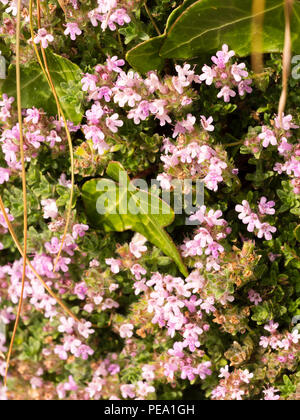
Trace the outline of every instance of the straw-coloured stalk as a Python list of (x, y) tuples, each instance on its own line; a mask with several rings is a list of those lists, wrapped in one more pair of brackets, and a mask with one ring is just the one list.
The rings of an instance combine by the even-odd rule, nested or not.
[(252, 26), (251, 30), (252, 34), (252, 55), (251, 55), (253, 71), (257, 74), (261, 74), (264, 68), (263, 55), (263, 31), (264, 15), (266, 0), (253, 0), (252, 13), (253, 17), (252, 22)]
[(17, 99), (17, 106), (19, 129), (19, 139), (21, 163), (22, 167), (21, 174), (22, 181), (23, 199), (24, 212), (23, 215), (23, 257), (22, 280), (21, 293), (18, 305), (17, 313), (11, 340), (10, 343), (6, 360), (6, 365), (4, 379), (4, 387), (7, 383), (7, 376), (16, 333), (18, 326), (23, 303), (25, 282), (26, 270), (27, 240), (27, 205), (26, 182), (26, 173), (24, 151), (24, 144), (23, 133), (22, 118), (21, 95), (20, 61), (20, 40), (21, 18), (21, 0), (18, 0), (17, 5), (16, 41), (16, 77)]
[(285, 0), (285, 38), (283, 54), (283, 63), (282, 86), (282, 91), (279, 103), (278, 111), (278, 115), (282, 124), (282, 120), (287, 100), (288, 92), (288, 83), (291, 67), (292, 50), (291, 27), (291, 17), (293, 8), (293, 4), (294, 0)]

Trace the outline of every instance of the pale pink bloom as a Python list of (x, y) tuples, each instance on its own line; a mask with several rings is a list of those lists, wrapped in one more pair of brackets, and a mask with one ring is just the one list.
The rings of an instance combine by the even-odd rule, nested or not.
[(235, 54), (236, 53), (232, 50), (229, 51), (229, 49), (228, 45), (224, 44), (222, 47), (222, 50), (217, 52), (216, 54), (217, 55), (212, 57), (212, 60), (220, 69), (224, 69), (229, 61)]
[(75, 22), (70, 22), (63, 26), (66, 26), (66, 28), (64, 32), (65, 36), (70, 35), (71, 40), (75, 41), (76, 40), (76, 36), (78, 36), (82, 34), (82, 32), (79, 27), (77, 23)]
[(95, 75), (91, 75), (93, 74), (86, 73), (82, 79), (81, 82), (83, 86), (82, 85), (82, 90), (85, 92), (89, 91), (93, 91), (97, 89), (96, 83), (98, 82), (98, 77)]
[(248, 76), (248, 72), (246, 70), (245, 72), (246, 64), (244, 63), (240, 63), (242, 64), (233, 64), (231, 67), (231, 73), (234, 78), (236, 82), (239, 82), (243, 79), (241, 78), (245, 78)]
[(273, 215), (275, 214), (275, 210), (273, 207), (275, 206), (275, 202), (274, 201), (270, 201), (268, 202), (266, 197), (261, 197), (261, 199), (258, 206), (259, 210), (260, 213), (264, 215), (265, 214), (269, 215)]
[(123, 70), (119, 67), (121, 67), (125, 65), (125, 61), (122, 59), (118, 59), (118, 57), (116, 56), (111, 57), (113, 58), (108, 57), (106, 61), (106, 66), (108, 71), (111, 72), (113, 71), (119, 73)]
[(271, 387), (263, 391), (264, 396), (264, 400), (279, 400), (280, 398), (280, 396), (275, 394), (280, 391), (279, 390), (273, 387)]
[(275, 124), (276, 128), (281, 129), (281, 128), (286, 131), (288, 131), (291, 129), (296, 129), (300, 127), (296, 125), (292, 122), (293, 118), (292, 115), (283, 116), (285, 115), (283, 114), (281, 123), (280, 119), (278, 115), (275, 119)]
[(43, 207), (44, 216), (42, 216), (46, 219), (50, 218), (55, 219), (58, 215), (58, 209), (56, 203), (57, 202), (53, 199), (45, 199), (41, 201), (41, 203)]
[(77, 327), (80, 335), (87, 339), (89, 336), (95, 332), (96, 331), (91, 328), (92, 326), (91, 322), (87, 321), (86, 322), (82, 321), (83, 322), (78, 323)]
[(106, 264), (110, 266), (111, 268), (112, 273), (116, 274), (119, 273), (120, 269), (120, 268), (122, 265), (122, 263), (120, 259), (119, 259), (110, 258), (105, 260)]
[(259, 238), (263, 238), (263, 237), (267, 240), (272, 240), (272, 233), (274, 233), (277, 231), (276, 227), (272, 226), (267, 223), (262, 223), (258, 229), (259, 229), (257, 236)]
[(119, 114), (116, 113), (106, 118), (106, 125), (110, 130), (111, 132), (116, 133), (118, 132), (118, 127), (122, 127), (124, 125), (123, 121), (118, 119), (119, 118)]
[(141, 396), (142, 397), (146, 397), (149, 393), (153, 393), (155, 392), (155, 388), (147, 383), (143, 381), (138, 381), (137, 384), (137, 391), (136, 389), (137, 394)]
[(269, 145), (270, 144), (274, 146), (277, 145), (277, 140), (273, 131), (267, 127), (265, 126), (262, 127), (262, 132), (258, 137), (262, 140), (263, 140), (262, 144), (264, 148), (267, 148)]
[(53, 35), (49, 34), (45, 28), (42, 28), (38, 30), (38, 34), (37, 35), (34, 39), (34, 43), (37, 44), (41, 43), (42, 48), (44, 48), (44, 49), (48, 47), (48, 43), (50, 43), (54, 41), (54, 39)]
[(82, 237), (84, 236), (86, 231), (88, 231), (89, 227), (88, 225), (82, 224), (75, 224), (73, 227), (72, 235), (74, 239), (77, 239), (78, 237)]
[(289, 153), (293, 149), (293, 145), (287, 142), (289, 141), (284, 137), (282, 137), (280, 145), (278, 147), (278, 151), (281, 155), (285, 155)]
[(225, 367), (220, 369), (220, 371), (219, 378), (223, 378), (228, 379), (230, 376), (229, 370), (229, 366), (227, 364)]
[(235, 210), (239, 213), (241, 213), (238, 216), (239, 219), (243, 220), (247, 217), (252, 213), (252, 211), (248, 202), (249, 201), (243, 200), (242, 203), (242, 205), (236, 205)]
[(133, 336), (133, 332), (134, 326), (132, 324), (126, 323), (128, 324), (123, 324), (120, 328), (120, 336), (123, 338), (130, 338)]
[(269, 338), (264, 336), (261, 336), (260, 339), (259, 345), (264, 348), (267, 348), (269, 345)]
[(206, 82), (206, 85), (212, 85), (213, 82), (217, 75), (216, 71), (210, 67), (206, 65), (202, 68), (203, 73), (204, 74), (200, 75), (200, 80)]
[(164, 173), (157, 175), (157, 179), (160, 183), (161, 188), (164, 190), (170, 190), (172, 186), (171, 183), (172, 180), (172, 176), (165, 173)]
[(60, 324), (58, 328), (58, 331), (62, 333), (72, 334), (73, 333), (73, 329), (75, 325), (75, 322), (73, 318), (69, 317), (70, 318), (62, 317), (60, 319)]
[(238, 88), (239, 94), (240, 96), (244, 96), (246, 92), (247, 93), (251, 94), (253, 90), (251, 86), (252, 82), (252, 79), (245, 79), (247, 80), (243, 80), (239, 83)]
[(219, 98), (224, 98), (224, 102), (228, 103), (229, 102), (231, 97), (235, 97), (236, 96), (236, 92), (232, 90), (229, 86), (224, 86), (221, 90), (217, 96)]
[(122, 384), (120, 388), (122, 396), (125, 399), (130, 398), (134, 398), (136, 394), (135, 393), (135, 386), (130, 384), (124, 384), (123, 386)]
[(11, 171), (8, 169), (4, 168), (0, 168), (0, 184), (4, 184), (2, 183), (9, 181)]
[(254, 377), (254, 374), (249, 372), (249, 370), (245, 369), (247, 370), (245, 370), (241, 372), (240, 373), (240, 377), (241, 381), (242, 381), (247, 384), (249, 384), (251, 379)]
[(55, 130), (51, 130), (50, 135), (47, 136), (46, 139), (50, 144), (49, 144), (52, 149), (54, 147), (56, 143), (61, 143), (62, 141), (61, 137), (59, 136)]
[(146, 274), (147, 272), (145, 268), (144, 268), (139, 264), (135, 264), (130, 270), (131, 272), (137, 280), (141, 280), (141, 276)]
[(212, 125), (213, 121), (213, 117), (209, 117), (207, 120), (206, 117), (202, 115), (201, 118), (201, 122), (202, 126), (205, 130), (210, 132), (214, 131), (214, 126)]
[(129, 245), (130, 251), (137, 259), (140, 258), (141, 258), (142, 254), (143, 253), (147, 251), (147, 246), (146, 248), (145, 244), (147, 241), (147, 239), (145, 237), (138, 233), (136, 233), (131, 241)]
[(271, 334), (276, 332), (279, 326), (279, 324), (278, 323), (274, 323), (273, 319), (272, 321), (268, 322), (270, 323), (266, 325), (265, 324), (264, 329), (270, 332)]
[(258, 304), (262, 302), (262, 299), (259, 293), (255, 292), (252, 288), (248, 293), (248, 299), (257, 306)]
[(23, 120), (28, 123), (31, 122), (34, 124), (38, 124), (38, 123), (40, 119), (40, 114), (39, 110), (34, 107), (31, 109), (27, 109), (26, 111), (27, 117)]

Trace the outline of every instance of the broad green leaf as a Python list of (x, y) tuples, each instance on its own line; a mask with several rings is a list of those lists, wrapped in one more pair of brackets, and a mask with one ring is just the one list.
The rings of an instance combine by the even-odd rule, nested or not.
[(164, 67), (165, 59), (159, 56), (159, 52), (162, 47), (169, 29), (171, 26), (186, 8), (197, 0), (186, 0), (183, 4), (174, 10), (169, 16), (164, 33), (160, 36), (155, 37), (140, 44), (130, 50), (126, 55), (126, 59), (133, 68), (141, 73), (146, 73), (152, 70), (160, 70)]
[[(65, 58), (48, 51), (47, 52), (47, 60), (50, 73), (59, 98), (67, 119), (77, 124), (81, 122), (83, 114), (80, 99), (81, 91), (80, 87), (81, 71), (79, 67)], [(22, 108), (32, 108), (30, 107), (42, 108), (50, 115), (57, 115), (57, 108), (53, 95), (46, 79), (38, 63), (32, 62), (21, 66)], [(2, 87), (2, 92), (12, 96), (16, 97), (16, 70), (14, 65), (11, 65), (8, 70), (8, 76)]]
[(165, 59), (159, 56), (159, 52), (163, 44), (166, 35), (160, 35), (162, 36), (155, 37), (140, 44), (133, 48), (127, 53), (126, 58), (128, 62), (133, 68), (141, 73), (146, 73), (152, 70), (160, 70), (164, 67)]
[[(163, 227), (170, 225), (174, 220), (174, 213), (170, 206), (159, 198), (159, 197), (137, 188), (130, 180), (126, 172), (120, 163), (113, 162), (108, 166), (107, 173), (112, 179), (95, 179), (86, 182), (82, 189), (82, 195), (87, 215), (92, 225), (97, 228), (103, 228), (107, 231), (113, 231), (122, 232), (126, 230), (132, 230), (141, 234), (168, 256), (174, 260), (183, 275), (187, 276), (188, 272), (174, 243)], [(102, 205), (102, 210), (99, 214), (99, 210)], [(132, 208), (137, 209), (134, 213)]]
[[(166, 39), (160, 51), (160, 55), (164, 58), (188, 59), (209, 52), (215, 52), (222, 44), (226, 43), (241, 56), (248, 56), (251, 52), (252, 0), (199, 0), (186, 8), (169, 28), (166, 35)], [(285, 26), (283, 0), (267, 0), (264, 16), (263, 46), (264, 52), (277, 52), (282, 51), (284, 40), (284, 30)], [(295, 2), (292, 24), (292, 30), (293, 46), (295, 51), (299, 50), (300, 44), (299, 32), (300, 26), (300, 4)]]

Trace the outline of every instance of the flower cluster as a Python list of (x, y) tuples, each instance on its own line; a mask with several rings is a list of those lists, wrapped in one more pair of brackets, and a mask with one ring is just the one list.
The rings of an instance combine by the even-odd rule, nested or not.
[(280, 163), (276, 160), (273, 170), (279, 174), (285, 173), (290, 177), (293, 188), (295, 194), (300, 194), (300, 158), (299, 160), (300, 152), (299, 139), (296, 139), (295, 131), (300, 127), (295, 124), (293, 116), (290, 114), (288, 115), (283, 115), (281, 120), (279, 116), (275, 116), (274, 120), (271, 125), (263, 125), (259, 134), (255, 129), (250, 129), (244, 143), (246, 150), (253, 154), (259, 158), (265, 149), (269, 149), (273, 150), (276, 148), (281, 159)]
[(251, 83), (252, 85), (252, 80), (248, 78), (249, 74), (246, 68), (246, 63), (232, 63), (232, 59), (235, 55), (235, 52), (229, 49), (228, 45), (224, 44), (221, 51), (218, 51), (212, 58), (214, 65), (212, 66), (205, 65), (202, 69), (203, 72), (200, 76), (200, 80), (205, 82), (209, 86), (214, 83), (215, 87), (220, 90), (217, 96), (219, 98), (223, 98), (226, 103), (230, 102), (230, 100), (236, 96), (236, 91), (232, 89), (236, 88), (240, 96), (243, 96), (247, 93), (252, 93)]
[(212, 392), (212, 399), (217, 400), (242, 400), (249, 395), (249, 385), (254, 375), (247, 370), (236, 369), (232, 372), (229, 372), (229, 366), (227, 365), (223, 368), (221, 368), (219, 378), (222, 378), (219, 384)]
[(115, 0), (97, 0), (98, 5), (95, 9), (91, 10), (88, 14), (91, 24), (96, 28), (100, 22), (101, 28), (104, 32), (108, 27), (111, 31), (115, 31), (117, 29), (117, 25), (122, 26), (126, 24), (130, 23), (131, 19), (128, 14), (128, 10), (132, 8), (134, 3), (133, 1)]
[(205, 144), (204, 139), (209, 136), (205, 133), (198, 133), (191, 128), (189, 136), (179, 136), (176, 146), (166, 137), (163, 142), (161, 161), (164, 163), (164, 172), (158, 175), (157, 179), (159, 180), (162, 188), (168, 190), (175, 188), (177, 183), (172, 180), (185, 180), (183, 179), (201, 180), (208, 189), (217, 192), (219, 184), (226, 180), (230, 179), (233, 175), (230, 169), (226, 154), (221, 148), (214, 148)]
[(222, 219), (222, 213), (220, 210), (214, 211), (213, 209), (207, 210), (206, 206), (202, 206), (194, 215), (190, 216), (190, 220), (199, 222), (200, 227), (196, 229), (194, 238), (191, 240), (186, 239), (182, 247), (183, 257), (189, 257), (196, 258), (196, 267), (199, 268), (205, 267), (207, 271), (215, 270), (217, 271), (220, 269), (219, 260), (220, 255), (224, 252), (224, 247), (219, 243), (224, 239), (232, 232), (226, 220)]
[(235, 209), (239, 214), (238, 218), (244, 223), (247, 227), (248, 232), (254, 232), (258, 238), (263, 238), (268, 241), (272, 239), (272, 234), (277, 231), (276, 227), (272, 226), (267, 222), (262, 222), (263, 218), (267, 215), (275, 215), (275, 210), (273, 207), (275, 206), (275, 202), (271, 201), (268, 202), (266, 197), (261, 197), (260, 201), (258, 205), (259, 214), (253, 212), (247, 200), (243, 200), (242, 205), (236, 205)]

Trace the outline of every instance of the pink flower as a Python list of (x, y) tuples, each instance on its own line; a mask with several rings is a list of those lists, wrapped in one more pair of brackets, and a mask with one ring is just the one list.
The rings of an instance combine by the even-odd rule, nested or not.
[(75, 22), (70, 22), (63, 26), (66, 26), (66, 28), (64, 32), (65, 36), (70, 35), (70, 37), (72, 41), (76, 40), (76, 36), (78, 36), (82, 34), (82, 32), (79, 27), (77, 23)]
[(267, 223), (262, 223), (258, 229), (259, 229), (257, 236), (259, 238), (263, 238), (263, 237), (267, 240), (272, 240), (272, 233), (274, 233), (277, 231), (276, 227), (272, 226)]
[(161, 188), (164, 190), (170, 190), (172, 186), (171, 183), (172, 180), (172, 176), (165, 173), (164, 173), (157, 175), (157, 179), (160, 183)]
[(260, 339), (259, 345), (264, 348), (267, 348), (269, 345), (269, 338), (265, 337), (266, 336), (261, 336)]
[(118, 127), (122, 127), (124, 125), (123, 121), (118, 119), (119, 117), (120, 116), (116, 113), (112, 115), (111, 116), (106, 118), (106, 125), (110, 130), (111, 132), (116, 133), (118, 132)]
[(45, 199), (41, 201), (41, 203), (43, 207), (44, 215), (43, 217), (46, 219), (50, 218), (55, 219), (58, 215), (58, 209), (56, 203), (57, 202), (53, 199)]
[(209, 117), (207, 120), (206, 117), (202, 115), (201, 118), (201, 122), (202, 126), (205, 130), (210, 132), (214, 131), (214, 126), (212, 124), (213, 121), (213, 117)]
[(143, 381), (138, 381), (137, 384), (137, 394), (141, 396), (142, 397), (146, 397), (149, 393), (153, 393), (155, 392), (155, 388), (147, 383)]
[(232, 90), (229, 86), (224, 86), (216, 97), (220, 98), (224, 97), (224, 101), (227, 103), (230, 102), (230, 98), (236, 96), (236, 92)]
[(46, 138), (46, 141), (50, 143), (50, 147), (52, 148), (54, 147), (56, 143), (61, 143), (62, 141), (61, 136), (60, 138), (55, 130), (51, 130), (50, 135), (49, 134)]
[(243, 80), (239, 83), (238, 88), (239, 94), (240, 96), (244, 96), (246, 92), (247, 93), (251, 94), (253, 90), (251, 86), (250, 86), (252, 83), (252, 79), (245, 79), (247, 80)]
[(89, 226), (84, 224), (77, 224), (73, 226), (73, 230), (72, 235), (74, 239), (77, 239), (78, 237), (82, 237), (86, 234), (85, 233), (89, 228)]
[(275, 394), (280, 391), (273, 387), (271, 387), (263, 391), (264, 396), (264, 400), (279, 400), (280, 398), (280, 396), (276, 395)]
[(147, 247), (143, 244), (148, 240), (141, 235), (142, 234), (136, 233), (131, 241), (129, 245), (130, 251), (137, 259), (140, 258), (141, 258), (142, 254), (143, 253), (147, 251)]
[(215, 56), (212, 57), (212, 61), (221, 69), (224, 69), (229, 61), (235, 54), (235, 52), (231, 50), (230, 52), (229, 49), (228, 45), (224, 44), (222, 48), (222, 51), (218, 51)]
[(27, 109), (26, 111), (27, 117), (23, 120), (28, 123), (31, 122), (34, 124), (38, 124), (38, 123), (40, 119), (40, 114), (39, 110), (33, 107), (32, 109)]
[(74, 294), (78, 295), (77, 296), (80, 300), (84, 300), (86, 296), (88, 289), (85, 282), (81, 282), (81, 283), (76, 284), (74, 290)]
[(262, 299), (259, 293), (255, 292), (252, 288), (248, 293), (248, 299), (257, 306), (258, 304), (262, 302)]
[(135, 393), (135, 389), (134, 385), (128, 384), (123, 384), (125, 385), (121, 385), (120, 390), (123, 398), (126, 399), (129, 397), (130, 398), (134, 398), (136, 394)]
[(219, 378), (223, 378), (228, 379), (230, 376), (229, 370), (229, 366), (227, 364), (225, 367), (220, 369), (220, 371)]
[(269, 145), (270, 144), (274, 146), (277, 145), (277, 140), (273, 131), (268, 128), (269, 127), (263, 126), (262, 128), (262, 132), (259, 136), (260, 139), (263, 140), (262, 144), (264, 148), (267, 148)]
[(238, 217), (240, 220), (244, 220), (247, 217), (252, 213), (252, 211), (248, 202), (249, 201), (243, 200), (242, 203), (242, 205), (236, 205), (235, 210), (239, 213)]
[(292, 115), (283, 116), (285, 115), (283, 113), (282, 120), (282, 124), (278, 115), (275, 119), (275, 124), (276, 128), (281, 129), (281, 128), (286, 131), (290, 130), (291, 129), (296, 129), (300, 127), (296, 125), (292, 122), (293, 118)]
[(81, 322), (77, 325), (78, 331), (80, 335), (87, 339), (89, 336), (95, 332), (96, 331), (90, 328), (92, 326), (91, 322), (87, 321), (85, 322)]
[(129, 338), (133, 336), (133, 332), (134, 326), (132, 324), (126, 323), (128, 324), (123, 324), (120, 328), (120, 336), (123, 338)]
[(11, 171), (8, 169), (4, 168), (0, 168), (0, 184), (4, 184), (2, 183), (9, 181)]
[(50, 43), (54, 41), (54, 37), (50, 34), (49, 34), (45, 28), (42, 28), (38, 30), (38, 34), (34, 39), (34, 43), (37, 44), (41, 43), (42, 48), (44, 48), (44, 49), (48, 47), (48, 43)]
[(251, 379), (254, 377), (254, 374), (249, 372), (247, 369), (243, 371), (241, 371), (239, 376), (240, 376), (241, 381), (242, 381), (247, 384), (249, 384)]
[(211, 86), (214, 80), (217, 76), (217, 74), (215, 70), (210, 67), (206, 65), (202, 68), (203, 73), (204, 74), (200, 75), (200, 80), (206, 82), (206, 86), (207, 85)]
[(137, 280), (141, 280), (141, 276), (146, 274), (147, 272), (145, 268), (144, 268), (139, 264), (135, 264), (130, 270), (131, 272)]
[(273, 319), (272, 321), (269, 322), (269, 324), (264, 326), (264, 329), (270, 332), (271, 334), (276, 332), (279, 326), (279, 324), (278, 323), (274, 323)]
[(93, 74), (86, 73), (84, 77), (82, 78), (81, 82), (83, 86), (82, 85), (82, 89), (84, 92), (91, 91), (95, 91), (97, 87), (96, 84), (98, 81), (98, 77), (95, 75), (91, 75)]
[(248, 77), (248, 72), (244, 70), (246, 68), (246, 64), (244, 63), (240, 63), (242, 64), (233, 64), (231, 68), (231, 73), (233, 76), (236, 82), (239, 82), (244, 78)]
[(275, 206), (275, 202), (274, 201), (270, 201), (268, 202), (266, 197), (261, 197), (261, 199), (258, 206), (259, 210), (259, 212), (263, 215), (265, 214), (270, 215), (274, 215), (275, 213), (275, 209), (272, 208)]
[(122, 264), (121, 260), (112, 258), (105, 260), (106, 264), (110, 266), (111, 268), (111, 272), (115, 274), (119, 273), (120, 269), (120, 268), (122, 265)]
[(125, 61), (122, 59), (118, 59), (118, 57), (116, 56), (111, 57), (113, 58), (108, 57), (106, 61), (106, 66), (108, 71), (111, 72), (113, 71), (119, 73), (123, 70), (119, 67), (121, 67), (125, 65)]
[(58, 328), (58, 331), (62, 333), (72, 334), (75, 323), (74, 319), (70, 317), (69, 318), (63, 317), (61, 317), (60, 320), (60, 324)]

